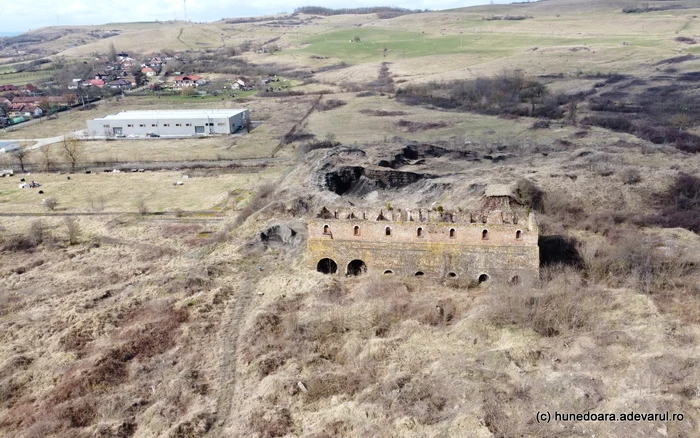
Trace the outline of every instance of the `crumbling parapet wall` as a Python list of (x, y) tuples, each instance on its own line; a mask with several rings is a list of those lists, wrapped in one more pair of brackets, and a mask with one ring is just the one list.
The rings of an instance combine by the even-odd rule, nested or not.
[(320, 269), (319, 261), (331, 259), (336, 266), (336, 273), (343, 275), (348, 273), (348, 267), (352, 261), (362, 261), (366, 272), (391, 273), (403, 275), (421, 274), (432, 277), (455, 277), (505, 282), (533, 281), (539, 277), (539, 266), (538, 227), (534, 213), (517, 215), (513, 212), (490, 211), (486, 212), (454, 212), (415, 210), (407, 210), (391, 212), (377, 211), (341, 211), (324, 209), (318, 218), (309, 221), (309, 237), (307, 241), (307, 260), (310, 269)]

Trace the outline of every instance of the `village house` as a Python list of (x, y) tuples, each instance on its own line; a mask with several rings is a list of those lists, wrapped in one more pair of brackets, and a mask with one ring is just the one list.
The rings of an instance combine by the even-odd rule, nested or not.
[(141, 69), (141, 72), (147, 77), (152, 77), (156, 75), (156, 72), (150, 67), (145, 67)]
[(129, 80), (125, 79), (121, 78), (123, 79), (117, 79), (108, 83), (107, 85), (112, 89), (129, 90), (132, 88), (132, 82)]
[(72, 104), (70, 96), (76, 96), (74, 95), (66, 95), (62, 96), (41, 96), (21, 97), (17, 97), (12, 100), (12, 104), (24, 104), (39, 105), (43, 101), (47, 101), (53, 106), (69, 106)]
[(43, 116), (43, 110), (37, 106), (32, 104), (18, 103), (12, 103), (10, 107), (10, 116), (12, 117), (37, 118)]
[(17, 91), (18, 89), (16, 86), (9, 84), (5, 85), (0, 85), (0, 92), (8, 92)]
[(180, 88), (189, 87), (196, 87), (205, 84), (206, 82), (203, 77), (196, 75), (184, 75), (182, 76), (176, 76), (174, 79), (174, 87)]
[(240, 76), (233, 81), (232, 85), (232, 89), (243, 90), (248, 90), (253, 88), (253, 81), (243, 76)]
[(106, 82), (102, 79), (93, 79), (83, 83), (83, 86), (94, 86), (100, 88), (104, 87)]

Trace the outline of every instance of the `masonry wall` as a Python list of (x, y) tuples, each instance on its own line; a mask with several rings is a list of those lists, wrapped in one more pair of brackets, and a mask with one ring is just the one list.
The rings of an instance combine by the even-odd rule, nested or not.
[(350, 262), (357, 259), (365, 263), (368, 273), (391, 271), (395, 274), (414, 275), (421, 271), (425, 276), (436, 277), (453, 276), (477, 280), (482, 274), (486, 274), (492, 282), (509, 282), (516, 276), (522, 281), (532, 281), (539, 277), (539, 254), (537, 225), (533, 216), (519, 224), (483, 223), (422, 222), (418, 221), (402, 222), (362, 220), (331, 220), (316, 219), (309, 222), (309, 237), (307, 243), (307, 252), (309, 268), (316, 270), (319, 261), (326, 258), (334, 260), (338, 267), (338, 274), (344, 275)]

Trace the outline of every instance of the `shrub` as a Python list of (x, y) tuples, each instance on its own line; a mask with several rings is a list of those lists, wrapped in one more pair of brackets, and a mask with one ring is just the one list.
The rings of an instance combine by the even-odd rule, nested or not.
[(506, 288), (500, 289), (492, 295), (487, 310), (487, 317), (490, 322), (499, 326), (507, 326), (514, 325), (522, 329), (529, 329), (544, 337), (551, 337), (583, 330), (590, 330), (595, 321), (595, 317), (604, 307), (608, 306), (609, 298), (606, 293), (601, 290), (595, 289), (591, 290), (570, 284), (568, 278), (563, 278), (564, 288), (558, 281), (547, 284), (541, 289), (534, 288), (524, 289), (515, 294)]
[(346, 105), (347, 102), (337, 99), (328, 99), (326, 100), (320, 100), (316, 103), (315, 107), (317, 111), (327, 111)]
[(527, 206), (540, 213), (544, 212), (545, 200), (545, 193), (530, 180), (522, 178), (517, 183), (515, 193), (519, 202)]
[(48, 198), (43, 200), (43, 205), (48, 209), (51, 211), (55, 210), (58, 204), (58, 202), (56, 198), (51, 197), (53, 198)]
[(74, 245), (79, 242), (80, 232), (80, 227), (77, 221), (72, 217), (66, 217), (64, 221), (67, 229), (68, 238), (70, 245)]
[(380, 110), (366, 109), (362, 109), (358, 111), (363, 114), (381, 117), (392, 116), (404, 116), (410, 113), (403, 111), (392, 111)]
[(250, 430), (254, 432), (259, 436), (266, 438), (281, 437), (289, 434), (293, 427), (293, 422), (291, 412), (286, 408), (277, 407), (268, 409), (258, 408), (251, 413), (248, 421)]
[(668, 227), (681, 227), (692, 231), (696, 233), (700, 233), (700, 178), (688, 174), (681, 173), (676, 178), (672, 185), (664, 192), (656, 195), (654, 200), (661, 211), (657, 214), (644, 218), (643, 222)]
[(642, 181), (641, 173), (638, 169), (634, 168), (626, 168), (621, 172), (620, 176), (624, 184), (629, 185), (633, 185), (638, 183)]
[(148, 206), (146, 202), (142, 197), (134, 202), (134, 206), (138, 213), (139, 214), (143, 216), (147, 214), (148, 214), (149, 210)]
[(34, 246), (41, 244), (45, 240), (46, 236), (46, 224), (40, 219), (38, 219), (33, 221), (30, 225), (28, 234), (28, 238)]
[(314, 150), (332, 148), (340, 145), (342, 143), (331, 140), (325, 140), (321, 141), (315, 141), (307, 143), (303, 145), (298, 149), (301, 154), (305, 154)]
[(271, 201), (271, 196), (274, 192), (276, 187), (273, 183), (269, 183), (260, 187), (249, 203), (240, 211), (235, 221), (235, 226), (240, 226), (246, 219), (266, 205)]
[(675, 38), (675, 41), (691, 45), (695, 44), (698, 42), (694, 39), (689, 37), (680, 36)]

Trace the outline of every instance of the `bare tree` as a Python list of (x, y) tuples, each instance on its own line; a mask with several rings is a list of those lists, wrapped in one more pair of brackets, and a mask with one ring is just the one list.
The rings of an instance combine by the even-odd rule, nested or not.
[(65, 223), (67, 230), (70, 245), (74, 245), (79, 242), (80, 232), (80, 227), (77, 221), (72, 217), (69, 216), (65, 218)]
[(51, 104), (48, 100), (44, 98), (39, 102), (38, 107), (42, 110), (42, 114), (46, 116), (50, 116)]
[(135, 201), (134, 205), (140, 215), (144, 216), (144, 215), (148, 214), (149, 210), (148, 206), (146, 202), (143, 198), (140, 198)]
[(42, 154), (41, 165), (43, 171), (48, 172), (52, 171), (54, 164), (54, 160), (53, 156), (51, 152), (51, 145), (49, 144), (39, 149), (40, 153)]
[(116, 62), (118, 58), (117, 57), (117, 52), (116, 50), (113, 42), (111, 42), (109, 48), (109, 58), (112, 62)]
[(69, 162), (71, 165), (71, 172), (74, 172), (77, 162), (81, 158), (83, 153), (83, 149), (81, 144), (78, 139), (72, 138), (67, 138), (64, 136), (62, 144), (63, 149), (62, 152), (64, 156)]
[(25, 149), (21, 149), (21, 148), (12, 152), (13, 157), (18, 160), (22, 172), (25, 172), (24, 163), (25, 159), (27, 155), (27, 150)]

